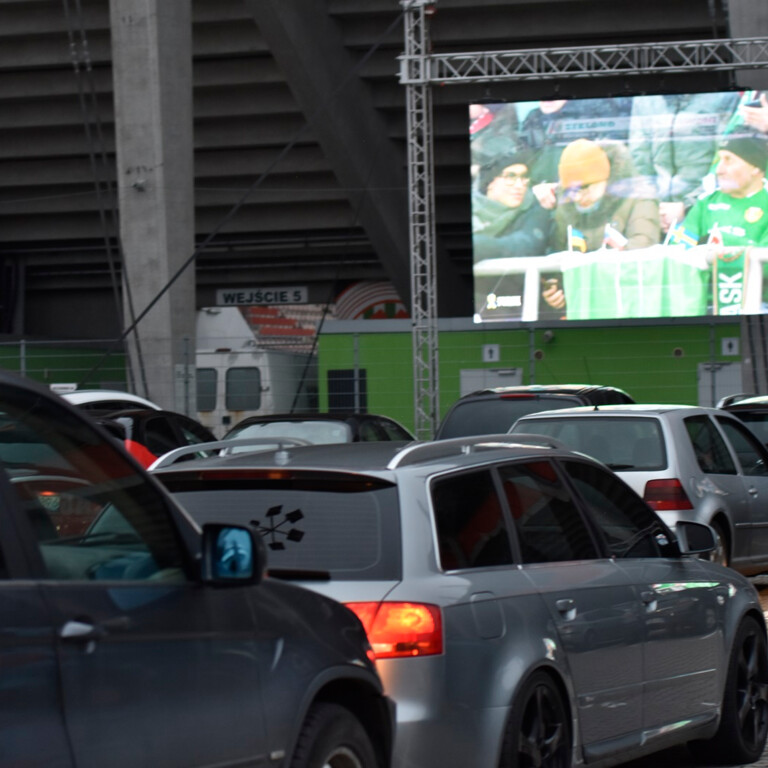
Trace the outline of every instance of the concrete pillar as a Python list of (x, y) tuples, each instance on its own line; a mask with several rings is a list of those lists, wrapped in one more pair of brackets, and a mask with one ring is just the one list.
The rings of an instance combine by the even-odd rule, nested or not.
[[(120, 232), (124, 262), (123, 267), (124, 326), (129, 327), (135, 318), (140, 317), (194, 251), (194, 237), (191, 1), (183, 0), (110, 0)], [(189, 338), (194, 350), (195, 322), (195, 271), (192, 263), (138, 323), (138, 338), (129, 335), (134, 388), (166, 408), (194, 414), (194, 378), (184, 386), (183, 365), (190, 363), (194, 372), (194, 354), (189, 355)]]
[[(730, 37), (735, 38), (764, 37), (768, 36), (768, 2), (764, 0), (728, 0), (728, 14)], [(754, 70), (740, 70), (736, 72), (736, 83), (739, 88), (747, 89), (768, 90), (768, 69), (756, 69)]]

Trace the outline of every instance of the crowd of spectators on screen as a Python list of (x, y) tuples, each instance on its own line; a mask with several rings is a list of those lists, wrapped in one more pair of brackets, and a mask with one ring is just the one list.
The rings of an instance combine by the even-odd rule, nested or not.
[[(768, 195), (765, 179), (768, 162), (768, 95), (764, 92), (748, 91), (549, 101), (520, 104), (471, 105), (470, 135), (472, 166), (473, 249), (475, 261), (570, 251), (591, 252), (601, 249), (630, 250), (668, 244), (685, 248), (703, 244), (768, 247)], [(557, 277), (547, 280), (542, 295), (549, 306), (561, 310), (566, 300)]]

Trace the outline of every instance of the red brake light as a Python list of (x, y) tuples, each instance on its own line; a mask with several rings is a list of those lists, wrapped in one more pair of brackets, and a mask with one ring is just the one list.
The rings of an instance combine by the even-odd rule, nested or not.
[(648, 481), (645, 488), (644, 499), (653, 509), (658, 511), (689, 510), (694, 508), (680, 482), (676, 477), (668, 479), (660, 479)]
[(442, 654), (443, 649), (442, 626), (441, 612), (438, 606), (428, 604), (404, 602), (355, 602), (345, 604), (354, 611), (363, 624), (377, 659), (410, 657)]

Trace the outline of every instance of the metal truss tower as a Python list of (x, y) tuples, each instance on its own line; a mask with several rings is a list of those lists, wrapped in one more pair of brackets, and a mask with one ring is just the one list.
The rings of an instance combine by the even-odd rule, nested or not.
[(429, 439), (433, 434), (439, 415), (437, 312), (437, 291), (435, 247), (435, 211), (431, 89), (427, 69), (429, 58), (428, 10), (432, 6), (421, 0), (406, 0), (408, 7), (405, 17), (405, 53), (402, 66), (408, 70), (407, 103), (407, 157), (408, 165), (411, 302), (415, 421), (415, 433), (418, 439)]
[(509, 82), (519, 80), (541, 80), (659, 73), (680, 73), (768, 68), (768, 37), (605, 46), (436, 54), (430, 53), (429, 18), (435, 10), (436, 0), (400, 0), (404, 9), (405, 51), (400, 57), (400, 83), (406, 86), (407, 118), (411, 300), (415, 415), (415, 434), (420, 439), (432, 437), (437, 427), (439, 416), (437, 297), (435, 265), (435, 211), (431, 86), (464, 83)]

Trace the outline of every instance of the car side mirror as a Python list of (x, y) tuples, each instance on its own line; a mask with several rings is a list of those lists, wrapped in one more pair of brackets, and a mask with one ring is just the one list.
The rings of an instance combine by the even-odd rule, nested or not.
[(716, 549), (716, 537), (712, 528), (708, 525), (701, 523), (689, 521), (678, 521), (675, 527), (675, 531), (679, 547), (682, 554), (695, 554), (699, 555), (711, 552)]
[(229, 586), (260, 583), (266, 568), (267, 555), (262, 537), (250, 529), (241, 526), (210, 523), (203, 526), (202, 539), (202, 577), (204, 582), (220, 586)]

